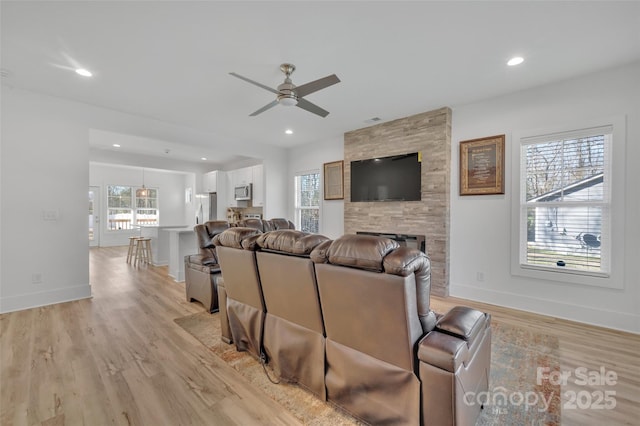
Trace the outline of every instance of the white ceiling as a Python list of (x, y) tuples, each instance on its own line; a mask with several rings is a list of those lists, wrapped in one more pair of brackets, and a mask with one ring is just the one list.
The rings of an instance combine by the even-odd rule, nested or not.
[[(225, 152), (232, 152), (234, 144), (256, 144), (288, 147), (340, 137), (344, 132), (368, 126), (366, 120), (376, 116), (386, 121), (446, 106), (456, 106), (640, 60), (640, 2), (589, 1), (583, 2), (393, 1), (301, 2), (127, 1), (57, 2), (1, 1), (2, 55), (3, 84), (27, 89), (184, 126), (211, 134), (211, 151), (224, 147)], [(274, 88), (284, 80), (278, 65), (288, 61), (298, 66), (291, 79), (298, 85), (335, 73), (342, 82), (308, 96), (308, 100), (331, 112), (323, 119), (301, 109), (278, 106), (254, 118), (247, 115), (275, 99), (271, 93), (228, 75), (233, 71)], [(151, 143), (131, 151), (163, 156)], [(504, 65), (514, 55), (524, 56), (525, 62), (516, 68)], [(82, 78), (72, 71), (79, 66), (93, 71), (93, 78)], [(294, 130), (294, 135), (284, 135), (286, 127)], [(167, 141), (173, 149), (179, 141)], [(111, 149), (105, 141), (101, 149)]]

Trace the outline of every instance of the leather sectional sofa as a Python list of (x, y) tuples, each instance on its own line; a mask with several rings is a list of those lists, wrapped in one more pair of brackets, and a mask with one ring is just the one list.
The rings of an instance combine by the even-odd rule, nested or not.
[(296, 383), (370, 424), (474, 425), (480, 410), (472, 396), (488, 390), (491, 332), (489, 315), (466, 307), (457, 307), (440, 316), (429, 309), (430, 263), (425, 254), (417, 250), (400, 246), (395, 240), (365, 235), (345, 235), (333, 241), (320, 235), (291, 230), (279, 230), (263, 233), (257, 229), (240, 227), (227, 230), (215, 236), (213, 241), (222, 271), (218, 284), (223, 340), (271, 364), (276, 375), (282, 380)]

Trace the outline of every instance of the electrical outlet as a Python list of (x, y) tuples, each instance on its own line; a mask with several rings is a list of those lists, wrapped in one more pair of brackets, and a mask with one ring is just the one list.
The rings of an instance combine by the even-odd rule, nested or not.
[(43, 280), (42, 273), (38, 272), (32, 274), (32, 283), (35, 284), (39, 284), (43, 282)]
[(484, 282), (484, 272), (477, 272), (477, 274), (476, 278), (478, 282)]
[(43, 210), (43, 220), (48, 221), (54, 221), (58, 220), (58, 211), (56, 210)]

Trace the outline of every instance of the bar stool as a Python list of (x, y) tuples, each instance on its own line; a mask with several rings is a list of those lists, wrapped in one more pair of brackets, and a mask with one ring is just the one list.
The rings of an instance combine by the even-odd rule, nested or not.
[(136, 240), (141, 237), (132, 236), (130, 237), (129, 238), (129, 244), (127, 256), (126, 261), (126, 263), (131, 263), (132, 259), (134, 258), (136, 247)]
[(134, 266), (140, 263), (150, 264), (152, 260), (151, 246), (150, 243), (151, 239), (149, 238), (139, 237), (141, 238), (136, 238), (136, 248), (135, 253)]

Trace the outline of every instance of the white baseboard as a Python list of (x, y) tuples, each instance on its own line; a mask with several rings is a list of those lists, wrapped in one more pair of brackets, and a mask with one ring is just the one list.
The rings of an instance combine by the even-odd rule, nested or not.
[(454, 297), (471, 300), (535, 313), (564, 319), (633, 333), (640, 334), (640, 315), (606, 310), (586, 306), (571, 304), (563, 302), (499, 291), (484, 289), (451, 283), (450, 295)]
[(91, 297), (91, 287), (88, 283), (87, 285), (76, 286), (46, 291), (25, 294), (14, 296), (0, 298), (0, 313), (5, 313), (60, 303), (83, 299)]

